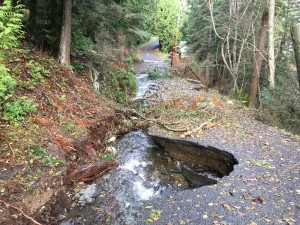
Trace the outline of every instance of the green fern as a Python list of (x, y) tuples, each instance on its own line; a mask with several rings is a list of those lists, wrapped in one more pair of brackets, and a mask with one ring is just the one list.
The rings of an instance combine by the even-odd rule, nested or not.
[(6, 49), (9, 48), (17, 46), (19, 43), (18, 39), (19, 40), (23, 35), (24, 34), (22, 30), (23, 25), (22, 23), (24, 10), (24, 6), (20, 4), (16, 5), (18, 6), (13, 6), (11, 0), (4, 0), (3, 4), (0, 7), (0, 48)]
[(16, 84), (15, 80), (10, 76), (7, 69), (4, 65), (0, 64), (0, 108), (1, 110), (1, 106), (5, 100), (9, 99), (13, 94), (13, 88)]

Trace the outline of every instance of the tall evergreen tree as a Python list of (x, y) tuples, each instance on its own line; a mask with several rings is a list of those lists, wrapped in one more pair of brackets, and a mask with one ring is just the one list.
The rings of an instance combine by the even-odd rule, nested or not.
[(157, 11), (155, 25), (155, 33), (159, 38), (159, 39), (162, 44), (162, 50), (166, 52), (167, 51), (172, 47), (172, 42), (174, 42), (174, 36), (176, 35), (177, 17), (178, 16), (179, 16), (180, 5), (178, 0), (159, 0), (157, 6)]

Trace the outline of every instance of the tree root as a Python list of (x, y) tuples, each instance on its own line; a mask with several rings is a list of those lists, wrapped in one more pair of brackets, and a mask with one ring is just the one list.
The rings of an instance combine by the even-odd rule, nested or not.
[(192, 135), (190, 134), (195, 133), (199, 131), (199, 130), (203, 130), (201, 129), (206, 126), (210, 123), (215, 119), (216, 119), (217, 116), (216, 115), (214, 116), (210, 119), (200, 124), (201, 125), (185, 133), (185, 135)]
[(133, 112), (134, 114), (139, 117), (147, 121), (156, 123), (157, 124), (170, 131), (179, 132), (185, 132), (189, 130), (186, 128), (172, 128), (168, 126), (170, 125), (178, 124), (178, 122), (162, 122), (158, 120), (154, 119), (150, 119), (145, 117), (134, 111)]
[(167, 124), (160, 123), (158, 124), (164, 127), (164, 128), (170, 131), (179, 132), (185, 132), (189, 130), (186, 128), (177, 128), (179, 129), (175, 128), (172, 128), (166, 125)]
[(6, 206), (14, 209), (22, 213), (22, 215), (26, 217), (27, 219), (31, 220), (34, 224), (41, 225), (42, 225), (42, 224), (38, 222), (33, 218), (27, 215), (22, 209), (10, 204), (5, 201), (0, 199), (0, 202), (4, 203)]
[(105, 219), (106, 222), (109, 222), (109, 218), (111, 213), (112, 208), (116, 201), (116, 198), (108, 207), (107, 213)]

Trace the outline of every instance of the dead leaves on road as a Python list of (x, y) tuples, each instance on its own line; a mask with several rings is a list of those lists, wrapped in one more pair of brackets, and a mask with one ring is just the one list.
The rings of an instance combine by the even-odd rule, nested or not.
[[(149, 99), (151, 103), (146, 110), (145, 117), (151, 120), (155, 119), (155, 120), (159, 119), (162, 123), (166, 122), (169, 123), (176, 122), (177, 124), (166, 127), (162, 126), (169, 133), (179, 135), (183, 138), (188, 137), (200, 137), (202, 131), (215, 128), (219, 126), (224, 126), (228, 123), (230, 127), (234, 127), (235, 120), (238, 119), (238, 115), (247, 115), (251, 110), (246, 110), (242, 107), (235, 107), (240, 104), (232, 100), (229, 100), (223, 96), (217, 93), (208, 93), (204, 90), (196, 91), (195, 92), (191, 84), (187, 85), (175, 81), (167, 86), (159, 90), (155, 95), (156, 96)], [(239, 112), (241, 110), (244, 112)]]

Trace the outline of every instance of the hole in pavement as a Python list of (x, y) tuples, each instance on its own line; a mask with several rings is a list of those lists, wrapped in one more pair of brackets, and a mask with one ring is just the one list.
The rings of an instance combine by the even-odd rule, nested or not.
[[(160, 172), (166, 174), (170, 177), (175, 177), (179, 178), (175, 182), (167, 181), (168, 185), (175, 188), (180, 187), (184, 189), (189, 188), (197, 188), (202, 186), (215, 184), (224, 176), (228, 176), (234, 169), (234, 165), (238, 164), (238, 162), (231, 153), (209, 146), (202, 145), (195, 142), (180, 139), (176, 139), (152, 135), (151, 137), (156, 144), (160, 146), (161, 152), (155, 154), (163, 154), (164, 156), (171, 166), (163, 168), (165, 169)], [(185, 182), (180, 182), (183, 176)], [(160, 179), (163, 181), (166, 179)]]
[[(122, 137), (115, 146), (118, 151), (117, 159), (120, 166), (111, 173), (99, 180), (100, 184), (95, 183), (82, 190), (78, 193), (80, 199), (88, 199), (85, 204), (91, 204), (83, 207), (80, 201), (68, 214), (62, 225), (74, 225), (72, 221), (77, 219), (75, 215), (84, 215), (83, 219), (88, 221), (96, 216), (98, 222), (102, 217), (103, 225), (107, 215), (105, 210), (95, 214), (94, 208), (108, 208), (107, 203), (117, 202), (114, 208), (114, 217), (112, 217), (112, 224), (123, 224), (124, 220), (128, 224), (135, 224), (140, 211), (137, 206), (143, 206), (145, 201), (152, 199), (161, 195), (167, 195), (172, 194), (177, 191), (190, 189), (217, 183), (224, 176), (229, 175), (234, 168), (234, 165), (238, 163), (232, 154), (212, 147), (204, 146), (187, 141), (175, 139), (170, 139), (153, 135), (151, 137), (140, 131), (135, 131), (127, 134)], [(94, 199), (92, 194), (95, 193), (97, 197)], [(90, 190), (94, 193), (86, 193)]]
[(216, 184), (223, 176), (227, 176), (234, 169), (234, 165), (238, 163), (232, 154), (218, 149), (179, 139), (172, 139), (153, 135), (149, 136), (140, 131), (132, 132), (122, 137), (116, 147), (119, 152), (118, 160), (120, 164), (119, 168), (111, 175), (111, 185), (117, 189), (116, 191), (121, 198), (128, 198), (132, 200), (148, 200), (165, 192), (170, 191), (182, 190)]

